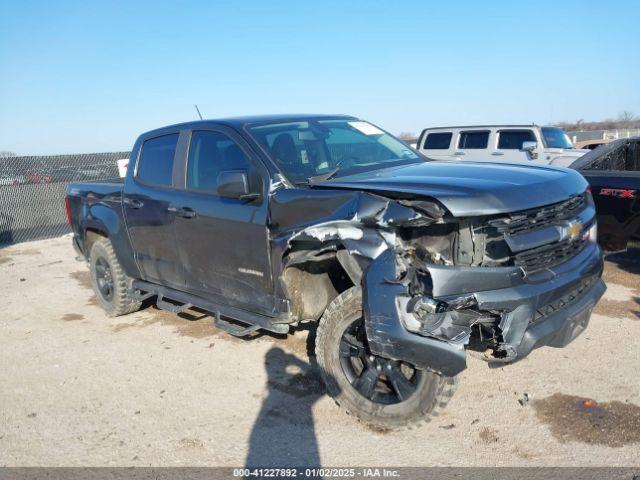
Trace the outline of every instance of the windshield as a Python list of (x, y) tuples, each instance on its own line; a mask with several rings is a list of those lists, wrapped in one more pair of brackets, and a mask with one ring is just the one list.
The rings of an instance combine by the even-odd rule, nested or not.
[(573, 149), (575, 148), (567, 135), (561, 128), (553, 127), (542, 127), (542, 132), (544, 140), (545, 146), (548, 148), (554, 148)]
[(413, 163), (425, 160), (402, 142), (367, 122), (353, 119), (330, 119), (266, 124), (250, 127), (248, 130), (255, 140), (260, 143), (271, 158), (281, 169), (287, 178), (294, 183), (306, 183), (341, 175), (406, 163)]

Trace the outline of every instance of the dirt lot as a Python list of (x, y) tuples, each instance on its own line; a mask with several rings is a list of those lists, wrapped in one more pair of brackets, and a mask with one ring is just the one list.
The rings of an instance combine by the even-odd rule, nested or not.
[(447, 410), (434, 421), (409, 431), (385, 433), (371, 430), (342, 413), (325, 394), (307, 354), (307, 331), (300, 330), (286, 340), (265, 334), (249, 340), (237, 340), (213, 329), (209, 318), (195, 315), (182, 318), (150, 308), (128, 316), (109, 320), (96, 305), (85, 264), (75, 261), (69, 237), (0, 248), (0, 288), (4, 306), (0, 321), (0, 466), (61, 465), (188, 465), (241, 466), (245, 464), (350, 466), (427, 466), (640, 465), (640, 275), (640, 259), (607, 264), (606, 277), (609, 288), (586, 333), (565, 349), (540, 349), (518, 364), (493, 370), (473, 357)]

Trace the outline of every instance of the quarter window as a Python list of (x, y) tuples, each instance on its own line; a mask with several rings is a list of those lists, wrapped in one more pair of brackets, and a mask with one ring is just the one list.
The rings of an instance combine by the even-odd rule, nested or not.
[(440, 132), (438, 133), (430, 133), (428, 134), (424, 144), (424, 149), (449, 149), (451, 142), (452, 136), (452, 132)]
[(237, 170), (249, 170), (249, 160), (242, 150), (233, 140), (223, 133), (211, 131), (193, 131), (189, 149), (187, 169), (187, 189), (213, 193), (217, 192), (218, 182), (218, 176), (222, 171)]
[(489, 135), (489, 131), (461, 131), (458, 144), (458, 148), (463, 149), (486, 149), (488, 144)]
[(528, 130), (523, 130), (519, 131), (513, 130), (499, 132), (498, 149), (522, 149), (523, 142), (528, 141), (537, 141), (532, 131)]
[(174, 158), (179, 135), (176, 133), (149, 139), (143, 143), (142, 150), (138, 162), (136, 173), (136, 177), (147, 183), (163, 186), (170, 186), (172, 183), (172, 177)]

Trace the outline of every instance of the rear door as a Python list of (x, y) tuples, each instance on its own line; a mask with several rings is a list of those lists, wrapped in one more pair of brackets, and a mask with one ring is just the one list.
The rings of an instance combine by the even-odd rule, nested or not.
[(175, 232), (174, 227), (175, 217), (169, 210), (173, 195), (175, 162), (180, 136), (179, 132), (175, 131), (144, 140), (139, 151), (131, 181), (126, 182), (126, 187), (123, 196), (123, 206), (128, 230), (137, 262), (144, 280), (178, 289), (183, 288), (183, 274), (177, 251)]
[(461, 130), (458, 135), (456, 149), (455, 147), (454, 155), (462, 160), (483, 161), (487, 161), (492, 159), (488, 149), (491, 131), (487, 129), (471, 129), (469, 130)]
[[(186, 166), (181, 190), (173, 196), (173, 206), (176, 211), (176, 233), (178, 244), (185, 246), (177, 252), (184, 267), (185, 289), (190, 293), (228, 305), (255, 310), (268, 314), (273, 312), (274, 304), (267, 225), (267, 199), (268, 172), (247, 143), (232, 129), (220, 126), (190, 132)], [(247, 173), (251, 191), (262, 192), (261, 198), (251, 201), (220, 196), (218, 192), (218, 178), (221, 172), (240, 171)]]

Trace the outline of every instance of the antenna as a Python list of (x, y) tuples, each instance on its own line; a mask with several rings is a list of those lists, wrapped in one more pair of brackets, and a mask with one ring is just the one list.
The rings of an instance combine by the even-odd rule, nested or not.
[(203, 118), (197, 105), (198, 104), (194, 104), (194, 106), (197, 112), (200, 119), (201, 120), (203, 120)]

